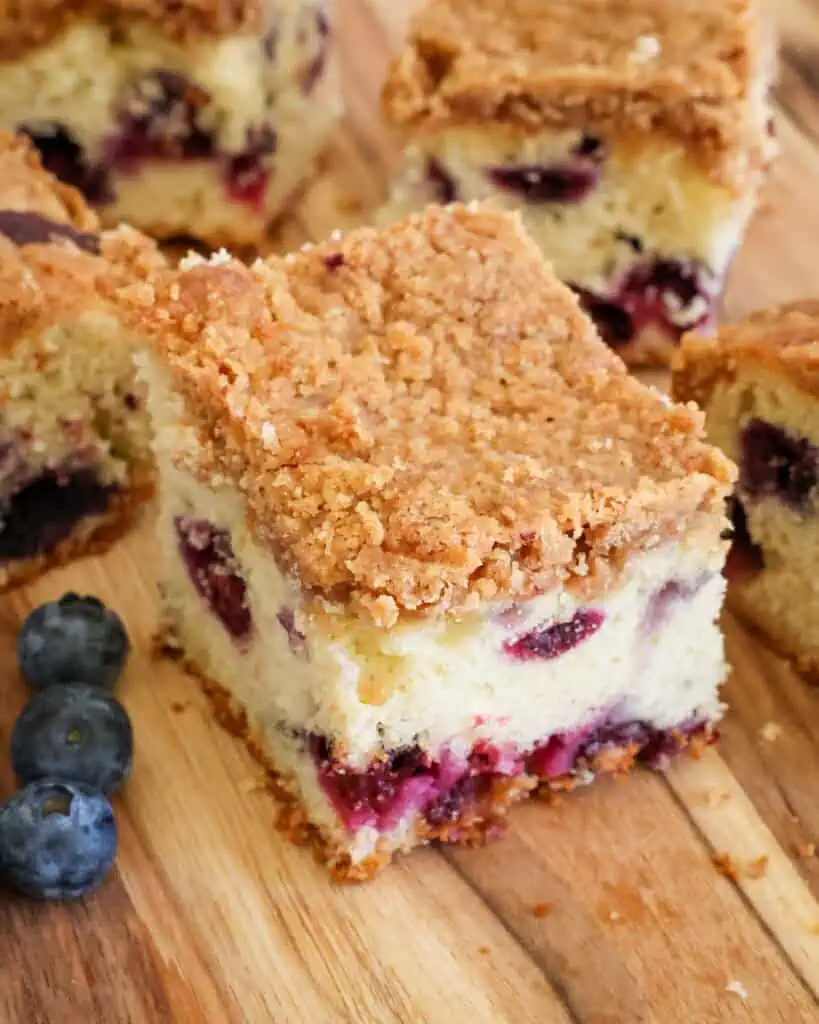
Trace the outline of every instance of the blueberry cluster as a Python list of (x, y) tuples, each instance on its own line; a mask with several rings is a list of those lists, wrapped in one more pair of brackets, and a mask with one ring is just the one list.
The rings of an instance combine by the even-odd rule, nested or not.
[(22, 788), (0, 807), (0, 877), (24, 894), (43, 899), (76, 899), (95, 888), (108, 875), (117, 851), (117, 827), (108, 797), (121, 786), (131, 770), (133, 746), (132, 727), (126, 711), (111, 693), (124, 668), (131, 645), (121, 619), (96, 599), (69, 593), (32, 611), (18, 635), (17, 656), (21, 673), (34, 692), (16, 722), (11, 735), (11, 763)]

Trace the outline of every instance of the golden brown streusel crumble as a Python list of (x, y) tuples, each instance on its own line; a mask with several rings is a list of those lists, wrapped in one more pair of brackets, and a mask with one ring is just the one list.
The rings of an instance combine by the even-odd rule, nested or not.
[(178, 42), (190, 42), (202, 37), (218, 36), (245, 31), (260, 31), (270, 19), (270, 0), (128, 0), (0, 0), (0, 60), (15, 60), (26, 50), (43, 45), (72, 23), (92, 20), (103, 21), (114, 33), (124, 23), (147, 22), (166, 37)]
[(636, 133), (662, 131), (717, 153), (747, 144), (749, 130), (760, 131), (759, 117), (751, 118), (751, 106), (761, 99), (752, 95), (755, 78), (772, 74), (772, 34), (753, 0), (496, 0), (427, 0), (412, 22), (407, 46), (393, 64), (383, 93), (387, 115), (398, 127), (433, 131), (454, 126), (502, 123), (530, 132), (547, 127)]
[(701, 413), (676, 405), (629, 377), (622, 362), (602, 343), (571, 292), (558, 281), (514, 215), (458, 205), (432, 208), (383, 230), (364, 228), (293, 254), (244, 266), (219, 255), (208, 263), (191, 261), (119, 293), (140, 331), (151, 340), (199, 431), (201, 447), (183, 462), (204, 481), (227, 477), (244, 493), (250, 527), (305, 587), (389, 626), (401, 612), (459, 611), (499, 597), (534, 595), (571, 574), (593, 576), (617, 567), (625, 554), (718, 518), (734, 469), (719, 452), (703, 443)]
[(719, 382), (732, 380), (738, 368), (749, 363), (763, 366), (787, 378), (792, 385), (819, 398), (819, 299), (806, 299), (758, 311), (738, 322), (720, 327), (717, 333), (709, 336), (692, 333), (684, 336), (673, 366), (673, 390), (675, 395), (684, 400), (693, 400), (703, 407), (709, 402), (712, 392)]
[(23, 333), (33, 337), (56, 322), (86, 311), (99, 296), (109, 296), (134, 276), (144, 276), (151, 268), (165, 263), (155, 244), (134, 230), (126, 227), (96, 235), (99, 229), (97, 218), (76, 190), (62, 184), (42, 168), (38, 155), (29, 141), (0, 131), (0, 213), (13, 212), (36, 214), (57, 225), (67, 225), (93, 243), (98, 252), (78, 248), (70, 239), (55, 235), (51, 241), (20, 246), (0, 232), (0, 351), (14, 344)]

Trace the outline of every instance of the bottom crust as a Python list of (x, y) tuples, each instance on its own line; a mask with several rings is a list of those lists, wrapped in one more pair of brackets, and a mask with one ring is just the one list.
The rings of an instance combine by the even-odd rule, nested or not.
[[(547, 802), (555, 800), (557, 795), (587, 784), (599, 774), (627, 774), (635, 763), (639, 750), (637, 745), (611, 746), (590, 760), (583, 775), (570, 774), (545, 782), (524, 773), (498, 780), (478, 803), (467, 806), (457, 818), (435, 827), (423, 820), (416, 826), (413, 843), (382, 849), (355, 861), (348, 851), (341, 847), (309, 820), (293, 780), (277, 769), (270, 756), (253, 736), (246, 712), (224, 687), (205, 676), (177, 641), (173, 626), (165, 621), (154, 637), (154, 652), (157, 657), (169, 657), (179, 661), (199, 682), (210, 702), (215, 720), (230, 734), (243, 741), (250, 754), (265, 769), (268, 787), (281, 806), (275, 827), (293, 844), (311, 848), (316, 860), (327, 868), (334, 881), (344, 883), (367, 882), (389, 864), (394, 853), (434, 841), (470, 846), (481, 846), (499, 837), (505, 829), (509, 810), (516, 803), (532, 794)], [(680, 747), (696, 757), (717, 739), (716, 729), (707, 725), (703, 731), (690, 736), (678, 735)]]
[(144, 471), (133, 477), (127, 488), (111, 497), (108, 509), (103, 515), (86, 517), (78, 522), (70, 534), (49, 551), (29, 557), (13, 560), (0, 567), (0, 593), (32, 581), (51, 569), (83, 557), (102, 553), (129, 530), (144, 505), (154, 497), (156, 483), (155, 474), (150, 471)]

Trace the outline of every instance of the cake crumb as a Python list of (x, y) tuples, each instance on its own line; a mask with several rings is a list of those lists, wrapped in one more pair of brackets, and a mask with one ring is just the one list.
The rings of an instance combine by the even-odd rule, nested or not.
[(730, 793), (723, 791), (711, 790), (706, 795), (706, 803), (709, 808), (717, 808), (730, 799)]
[(766, 873), (769, 860), (768, 855), (762, 855), (749, 863), (746, 867), (746, 872), (747, 876), (753, 879), (758, 879), (763, 877)]
[(658, 57), (662, 50), (660, 42), (655, 36), (645, 35), (641, 35), (636, 39), (634, 48), (631, 54), (631, 60), (638, 63), (645, 63)]
[(802, 843), (797, 843), (794, 848), (795, 855), (801, 859), (809, 859), (815, 856), (816, 852), (816, 845), (812, 842), (806, 842)]
[(617, 921), (621, 920), (622, 915), (618, 912), (613, 910), (609, 914), (609, 920), (613, 922), (617, 922)]
[(173, 713), (178, 714), (182, 713), (187, 709), (187, 705), (180, 701), (175, 701), (171, 703), (170, 708)]
[(552, 906), (551, 902), (541, 901), (534, 904), (532, 911), (533, 915), (537, 918), (544, 918), (552, 911)]
[(773, 721), (769, 721), (758, 731), (761, 738), (769, 742), (775, 742), (783, 733), (783, 727), (779, 724)]
[(725, 991), (737, 995), (744, 1001), (748, 999), (748, 992), (744, 985), (739, 980), (735, 979), (728, 982)]
[(738, 880), (739, 872), (735, 859), (728, 852), (715, 852), (712, 856), (712, 862), (720, 874), (734, 881)]
[(478, 949), (479, 954), (484, 955), (488, 955), (490, 952), (490, 948), (486, 946), (480, 946)]

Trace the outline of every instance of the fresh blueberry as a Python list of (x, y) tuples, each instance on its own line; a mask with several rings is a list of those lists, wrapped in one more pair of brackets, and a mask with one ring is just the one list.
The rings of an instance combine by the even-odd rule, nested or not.
[(17, 652), (21, 672), (31, 686), (39, 690), (55, 684), (82, 682), (112, 689), (122, 672), (130, 647), (125, 627), (116, 613), (108, 609), (96, 598), (68, 593), (55, 602), (49, 602), (32, 611), (23, 624), (18, 637)]
[(119, 787), (130, 772), (133, 750), (132, 728), (126, 711), (114, 698), (98, 687), (79, 683), (49, 687), (32, 697), (15, 723), (11, 738), (11, 758), (14, 771), (22, 784), (47, 777), (74, 782), (104, 793), (111, 793)]
[(0, 875), (11, 885), (25, 894), (42, 899), (77, 899), (98, 886), (108, 874), (116, 854), (117, 832), (113, 811), (106, 797), (70, 783), (52, 780), (41, 780), (29, 784), (10, 798), (0, 809)]

